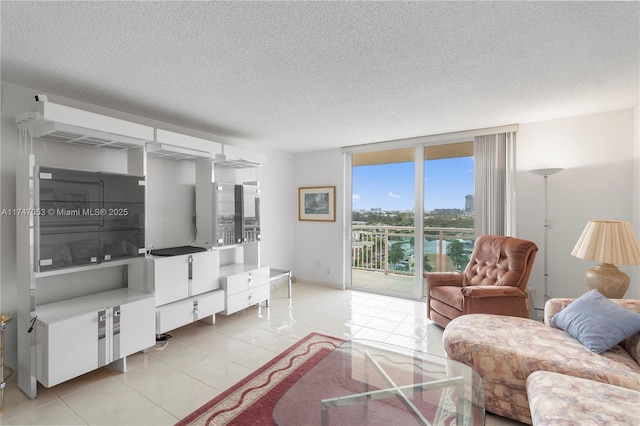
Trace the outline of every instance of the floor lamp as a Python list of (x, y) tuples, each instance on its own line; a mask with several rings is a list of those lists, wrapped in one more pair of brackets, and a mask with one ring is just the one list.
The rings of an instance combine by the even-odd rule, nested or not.
[(543, 254), (544, 276), (544, 304), (549, 299), (548, 292), (548, 231), (551, 226), (548, 214), (548, 194), (547, 183), (548, 177), (563, 170), (563, 168), (545, 168), (541, 169), (537, 169), (529, 170), (530, 172), (543, 177), (544, 181), (544, 237)]

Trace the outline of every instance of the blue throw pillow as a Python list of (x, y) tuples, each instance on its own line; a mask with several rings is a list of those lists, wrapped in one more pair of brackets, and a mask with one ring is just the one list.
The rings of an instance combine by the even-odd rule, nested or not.
[(594, 289), (581, 296), (557, 314), (552, 317), (551, 321), (558, 327), (564, 330), (573, 337), (580, 341), (585, 347), (598, 354), (605, 352), (628, 337), (640, 331), (640, 314), (633, 312), (606, 298), (600, 293)]

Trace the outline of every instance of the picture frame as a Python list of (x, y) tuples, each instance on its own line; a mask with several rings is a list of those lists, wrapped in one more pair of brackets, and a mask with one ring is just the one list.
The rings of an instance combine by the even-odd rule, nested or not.
[(298, 217), (299, 221), (315, 221), (336, 222), (335, 186), (319, 186), (317, 187), (300, 187), (298, 190)]

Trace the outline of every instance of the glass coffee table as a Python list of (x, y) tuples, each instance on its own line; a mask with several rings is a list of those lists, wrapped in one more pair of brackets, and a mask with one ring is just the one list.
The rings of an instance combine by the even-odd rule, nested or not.
[(363, 340), (351, 340), (338, 346), (305, 373), (279, 400), (273, 410), (273, 419), (279, 426), (296, 425), (443, 425), (483, 425), (485, 420), (483, 384), (479, 375), (468, 366), (449, 359), (386, 344)]

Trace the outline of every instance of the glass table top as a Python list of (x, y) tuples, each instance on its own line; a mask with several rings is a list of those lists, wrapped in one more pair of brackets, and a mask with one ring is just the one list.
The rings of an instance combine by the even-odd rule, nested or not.
[(273, 410), (273, 419), (279, 425), (387, 425), (391, 424), (412, 425), (450, 424), (455, 421), (457, 425), (473, 425), (484, 424), (484, 394), (481, 378), (470, 367), (452, 360), (387, 344), (363, 340), (353, 340), (346, 342), (332, 350), (305, 373), (279, 400)]

